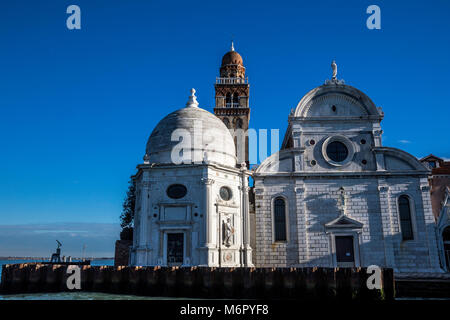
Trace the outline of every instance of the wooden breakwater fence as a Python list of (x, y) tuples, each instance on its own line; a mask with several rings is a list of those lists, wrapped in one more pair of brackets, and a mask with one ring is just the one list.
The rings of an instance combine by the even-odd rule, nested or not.
[[(203, 267), (145, 267), (79, 266), (81, 278), (80, 283), (82, 288), (78, 291), (141, 295), (160, 297), (255, 299), (309, 299), (314, 300), (321, 299), (332, 300), (337, 299), (352, 300), (392, 300), (394, 296), (394, 277), (393, 270), (388, 268), (381, 269), (382, 289), (369, 289), (367, 285), (368, 274), (366, 268), (225, 268)], [(3, 265), (0, 292), (4, 294), (77, 291), (78, 289), (69, 290), (67, 286), (67, 280), (71, 273), (67, 273), (68, 265), (47, 265), (36, 263), (18, 264)]]

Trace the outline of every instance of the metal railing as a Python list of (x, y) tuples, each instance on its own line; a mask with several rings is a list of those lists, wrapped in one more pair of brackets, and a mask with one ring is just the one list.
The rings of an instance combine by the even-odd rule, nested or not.
[(227, 108), (238, 108), (240, 107), (239, 103), (226, 103), (225, 106)]
[(216, 84), (248, 84), (248, 78), (228, 78), (216, 77)]

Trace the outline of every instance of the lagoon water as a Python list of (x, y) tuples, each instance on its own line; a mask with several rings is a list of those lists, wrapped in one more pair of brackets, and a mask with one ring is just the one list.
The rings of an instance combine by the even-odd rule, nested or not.
[[(0, 300), (143, 300), (166, 299), (168, 298), (147, 297), (128, 295), (126, 295), (85, 292), (76, 292), (72, 293), (68, 292), (63, 292), (61, 293), (46, 293), (24, 294), (4, 295), (0, 295)], [(41, 260), (27, 260), (16, 259), (12, 260), (0, 260), (0, 273), (1, 275), (2, 265), (7, 264), (30, 263), (43, 261)], [(114, 259), (99, 259), (101, 260), (91, 259), (91, 265), (96, 266), (104, 265), (109, 266), (114, 265)]]
[(141, 296), (126, 295), (112, 294), (103, 293), (85, 292), (76, 292), (72, 293), (68, 292), (63, 292), (61, 293), (46, 293), (24, 294), (4, 295), (0, 295), (0, 301), (3, 300), (153, 300), (170, 299), (168, 298), (149, 297)]
[[(159, 297), (151, 297), (130, 295), (114, 294), (94, 292), (63, 292), (59, 293), (44, 293), (24, 294), (0, 295), (0, 300), (180, 300), (192, 300), (187, 298)], [(30, 263), (43, 261), (42, 259), (36, 260), (27, 260), (15, 259), (13, 260), (0, 260), (0, 275), (1, 273), (2, 265), (7, 264)], [(91, 259), (91, 266), (114, 266), (114, 260), (112, 259)]]

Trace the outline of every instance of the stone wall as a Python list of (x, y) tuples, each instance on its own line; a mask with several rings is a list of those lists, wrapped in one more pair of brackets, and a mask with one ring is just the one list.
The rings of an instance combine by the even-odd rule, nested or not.
[(130, 248), (132, 245), (132, 240), (117, 240), (115, 244), (115, 250), (114, 265), (117, 266), (128, 266), (129, 264), (129, 256)]
[[(394, 268), (401, 272), (412, 272), (439, 271), (434, 225), (430, 201), (427, 189), (422, 187), (425, 182), (415, 177), (394, 177), (390, 178), (362, 177), (331, 179), (265, 177), (263, 183), (256, 179), (256, 248), (254, 264), (258, 267), (286, 266), (305, 267), (336, 267), (333, 244), (332, 232), (325, 226), (342, 214), (340, 203), (340, 187), (345, 191), (345, 216), (362, 224), (362, 229), (354, 232), (356, 241), (355, 266), (366, 267), (373, 264), (382, 267)], [(273, 242), (273, 200), (279, 196), (285, 199), (288, 212), (287, 222), (288, 240), (284, 242)], [(403, 242), (399, 223), (399, 217), (397, 201), (400, 195), (407, 195), (411, 200), (411, 212), (415, 239)]]
[[(167, 255), (168, 234), (176, 232), (183, 235), (184, 252), (182, 265), (187, 266), (194, 265), (234, 267), (239, 266), (251, 266), (251, 255), (246, 227), (249, 201), (246, 193), (248, 173), (244, 170), (226, 167), (211, 163), (194, 165), (164, 165), (142, 168), (136, 177), (136, 205), (134, 225), (133, 244), (131, 251), (130, 265), (142, 266), (171, 265)], [(167, 194), (167, 190), (171, 185), (180, 183), (188, 189), (186, 195), (180, 199), (170, 198)], [(227, 200), (222, 199), (219, 192), (223, 186), (231, 191), (231, 198)], [(230, 239), (225, 242), (224, 229), (228, 223), (233, 231)]]
[[(392, 269), (382, 269), (382, 290), (369, 290), (366, 283), (368, 278), (367, 270), (363, 268), (342, 268), (338, 269), (324, 268), (226, 268), (188, 267), (184, 268), (172, 267), (131, 267), (81, 266), (81, 291), (143, 295), (163, 297), (208, 298), (253, 298), (328, 299), (394, 299), (394, 281)], [(55, 292), (68, 291), (66, 284), (68, 275), (67, 266), (61, 265), (27, 264), (3, 265), (0, 292), (5, 294), (39, 292)]]

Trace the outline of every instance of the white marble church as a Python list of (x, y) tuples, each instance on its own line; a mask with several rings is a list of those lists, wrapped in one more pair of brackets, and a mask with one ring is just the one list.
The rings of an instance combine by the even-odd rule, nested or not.
[[(249, 267), (281, 267), (290, 266), (353, 267), (375, 265), (394, 268), (396, 272), (440, 272), (436, 227), (431, 208), (428, 180), (429, 170), (413, 156), (399, 149), (382, 146), (380, 124), (384, 114), (367, 95), (337, 79), (337, 65), (333, 62), (333, 78), (307, 93), (288, 116), (289, 124), (280, 151), (272, 155), (255, 168), (248, 169), (248, 137), (238, 133), (249, 129), (249, 85), (242, 58), (232, 47), (222, 60), (220, 77), (216, 78), (214, 114), (200, 108), (193, 89), (185, 107), (171, 113), (161, 120), (150, 135), (143, 164), (138, 165), (138, 171), (134, 178), (137, 192), (133, 244), (130, 256), (130, 265)], [(249, 177), (253, 178), (254, 186), (249, 187)]]

